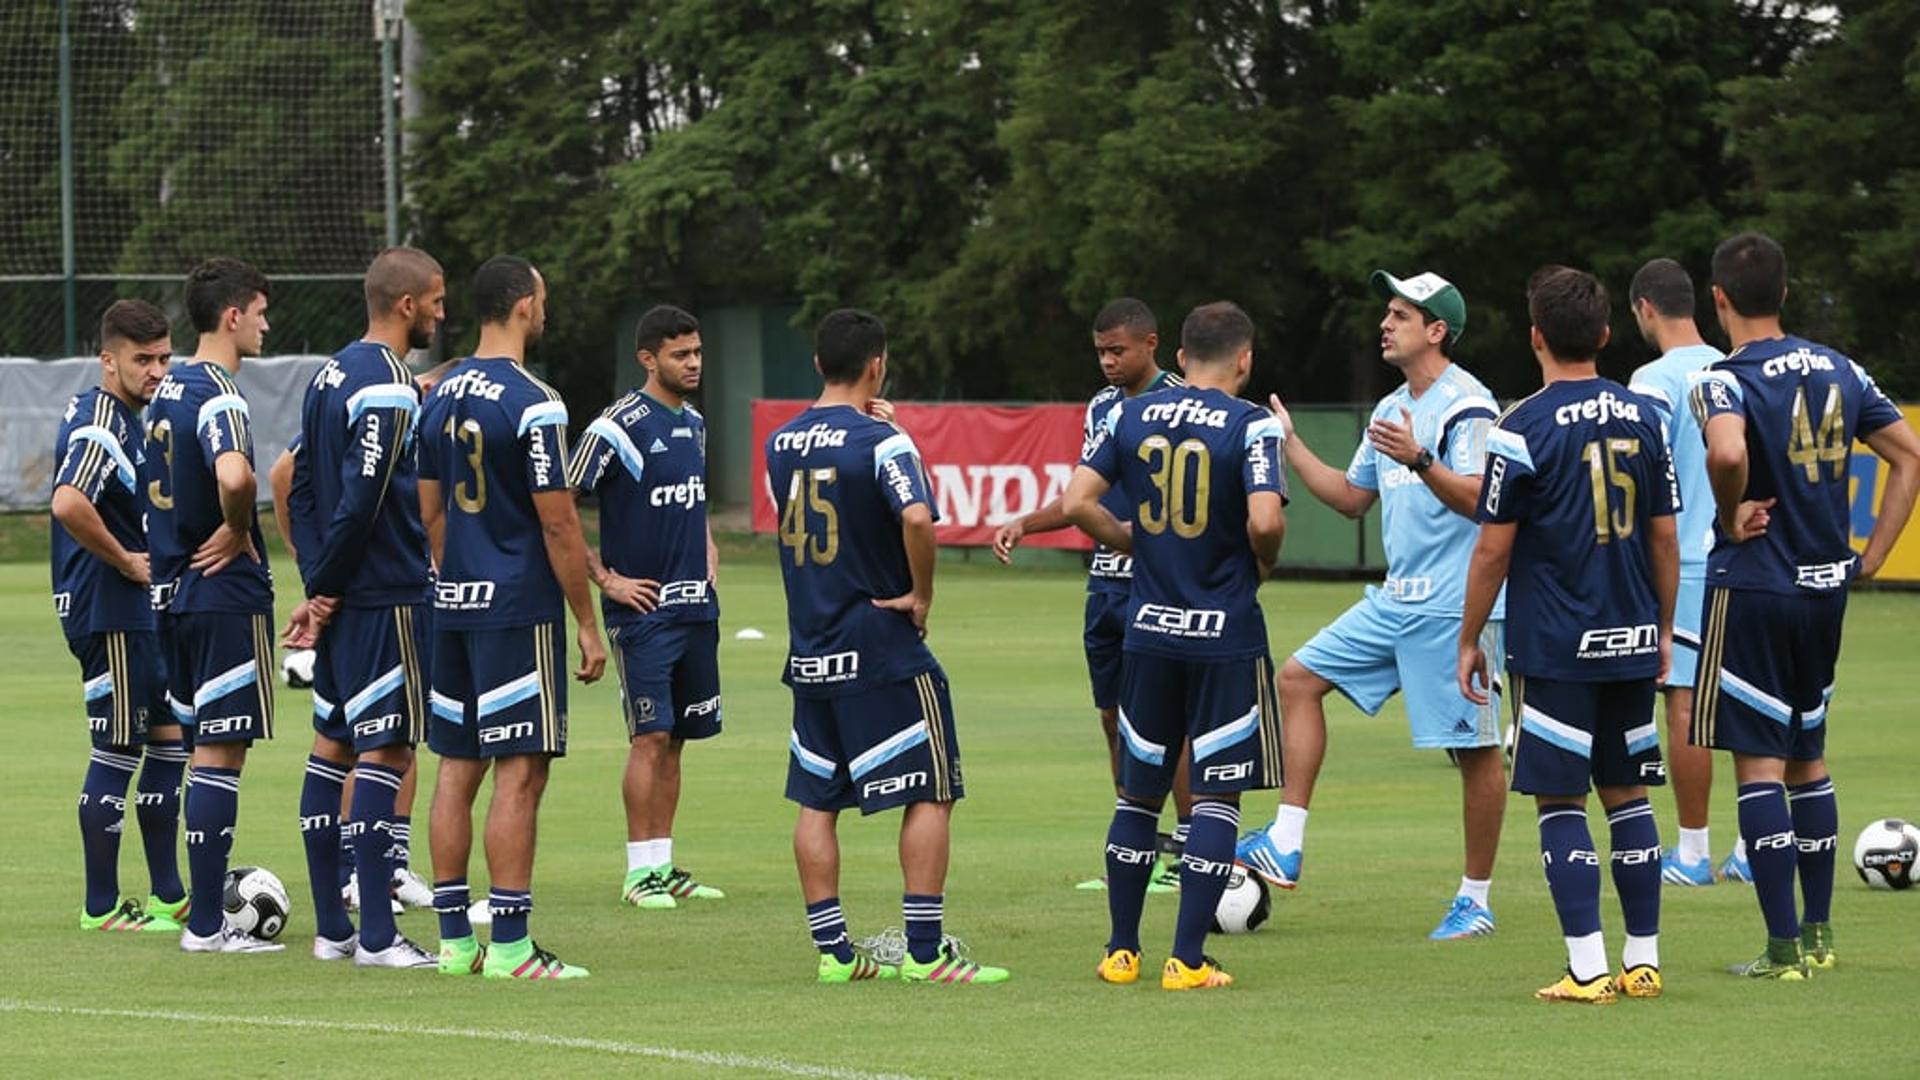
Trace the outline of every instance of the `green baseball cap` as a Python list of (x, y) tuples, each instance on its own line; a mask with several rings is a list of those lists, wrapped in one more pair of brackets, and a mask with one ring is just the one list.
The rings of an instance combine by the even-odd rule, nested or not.
[(1456, 342), (1466, 328), (1467, 313), (1464, 298), (1456, 286), (1434, 272), (1424, 272), (1407, 279), (1397, 278), (1385, 270), (1376, 270), (1370, 277), (1371, 288), (1382, 300), (1398, 296), (1447, 324), (1449, 342)]

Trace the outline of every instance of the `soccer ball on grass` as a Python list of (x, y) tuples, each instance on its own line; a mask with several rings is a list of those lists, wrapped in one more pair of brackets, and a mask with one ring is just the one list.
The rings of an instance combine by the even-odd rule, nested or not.
[(225, 878), (222, 898), (226, 924), (259, 940), (270, 941), (278, 937), (285, 927), (290, 911), (290, 901), (287, 891), (278, 877), (268, 870), (253, 865), (231, 868)]
[(1916, 860), (1920, 860), (1920, 828), (1902, 819), (1890, 818), (1876, 821), (1866, 826), (1858, 836), (1854, 849), (1854, 865), (1861, 878), (1872, 888), (1884, 890), (1904, 890), (1914, 885), (1920, 874), (1915, 871)]

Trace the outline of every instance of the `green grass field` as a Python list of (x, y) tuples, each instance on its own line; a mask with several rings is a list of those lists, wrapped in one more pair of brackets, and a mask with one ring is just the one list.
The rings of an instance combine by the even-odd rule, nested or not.
[[(1070, 887), (1098, 870), (1112, 798), (1079, 650), (1082, 581), (1073, 574), (943, 566), (930, 640), (951, 676), (967, 775), (947, 895), (948, 928), (1015, 976), (1003, 987), (817, 986), (788, 844), (793, 810), (782, 798), (789, 701), (778, 680), (785, 620), (771, 551), (749, 547), (722, 568), (726, 734), (690, 749), (675, 854), (731, 898), (660, 914), (619, 904), (624, 835), (617, 787), (625, 743), (611, 684), (572, 689), (570, 755), (556, 766), (543, 812), (534, 921), (536, 937), (595, 974), (577, 985), (508, 985), (316, 963), (295, 806), (308, 736), (306, 695), (281, 689), (281, 738), (255, 748), (246, 773), (234, 859), (275, 869), (296, 899), (284, 955), (188, 958), (166, 936), (80, 934), (75, 928), (81, 885), (74, 807), (86, 746), (76, 671), (49, 610), (44, 563), (0, 565), (0, 660), (11, 738), (0, 763), (0, 872), (9, 919), (0, 1014), (13, 1076), (366, 1073), (388, 1075), (645, 1073), (663, 1075), (1103, 1075), (1150, 1072), (1342, 1075), (1534, 1074), (1634, 1068), (1621, 1047), (1679, 1055), (1690, 1073), (1869, 1073), (1909, 1058), (1904, 1001), (1920, 968), (1920, 894), (1870, 893), (1843, 865), (1835, 907), (1842, 968), (1809, 984), (1745, 984), (1719, 970), (1756, 952), (1763, 932), (1749, 887), (1666, 891), (1663, 942), (1667, 997), (1593, 1010), (1537, 1004), (1530, 995), (1563, 965), (1559, 934), (1539, 868), (1530, 804), (1512, 799), (1492, 899), (1501, 930), (1489, 939), (1439, 945), (1425, 940), (1459, 877), (1458, 786), (1441, 756), (1410, 751), (1397, 703), (1374, 720), (1331, 702), (1332, 745), (1314, 809), (1306, 880), (1261, 932), (1211, 944), (1240, 980), (1229, 992), (1168, 996), (1151, 981), (1119, 989), (1091, 977), (1105, 934), (1104, 899)], [(1920, 815), (1911, 755), (1913, 704), (1898, 673), (1920, 618), (1920, 596), (1866, 593), (1854, 597), (1834, 714), (1844, 862), (1857, 829), (1874, 817)], [(843, 820), (843, 901), (856, 937), (899, 923), (893, 816), (866, 820)], [(1358, 595), (1358, 585), (1278, 583), (1262, 589), (1275, 653), (1283, 656)], [(1154, 897), (1145, 926), (1150, 966), (1164, 958), (1176, 905)], [(1732, 785), (1724, 767), (1715, 794), (1716, 855), (1733, 840)], [(122, 851), (123, 892), (146, 892), (132, 821)], [(403, 916), (402, 929), (430, 946), (438, 939), (430, 911)], [(414, 865), (425, 873), (427, 762)], [(1615, 958), (1622, 933), (1609, 884), (1604, 911)], [(1271, 813), (1272, 792), (1247, 799), (1249, 822)], [(1656, 793), (1663, 837), (1672, 842), (1671, 799)], [(766, 641), (733, 640), (748, 625), (767, 631)]]

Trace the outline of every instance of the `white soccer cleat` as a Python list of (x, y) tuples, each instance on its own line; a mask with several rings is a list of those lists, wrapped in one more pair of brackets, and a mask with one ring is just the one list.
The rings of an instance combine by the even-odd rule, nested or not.
[(433, 891), (430, 885), (417, 873), (406, 867), (395, 868), (392, 881), (392, 896), (398, 904), (409, 909), (431, 908), (433, 903)]
[(439, 958), (401, 935), (396, 935), (389, 947), (382, 950), (359, 949), (354, 956), (355, 967), (410, 969), (418, 968), (439, 969)]
[(346, 939), (337, 941), (318, 935), (314, 938), (312, 954), (316, 960), (327, 961), (353, 959), (358, 950), (358, 933), (348, 935)]
[(468, 912), (468, 920), (471, 926), (490, 926), (493, 920), (492, 913), (488, 901), (482, 900), (470, 905)]
[(189, 929), (182, 932), (180, 947), (183, 952), (194, 953), (266, 953), (283, 951), (285, 946), (279, 943), (264, 941), (224, 924), (215, 934), (203, 937), (195, 934)]
[[(357, 913), (360, 908), (360, 892), (357, 879), (357, 873), (350, 873), (348, 883), (342, 890), (343, 901), (348, 913)], [(405, 909), (402, 904), (401, 900), (390, 895), (390, 900), (393, 914), (397, 916), (403, 913)], [(431, 894), (428, 890), (429, 904), (431, 903)]]

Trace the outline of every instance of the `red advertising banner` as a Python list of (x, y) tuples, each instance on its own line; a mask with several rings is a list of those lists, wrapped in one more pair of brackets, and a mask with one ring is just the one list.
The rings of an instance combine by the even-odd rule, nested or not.
[[(913, 438), (925, 464), (938, 512), (937, 540), (947, 546), (989, 546), (998, 527), (1062, 495), (1081, 451), (1085, 407), (1071, 404), (1020, 406), (961, 404), (916, 405), (896, 403), (896, 424)], [(774, 431), (812, 404), (804, 401), (762, 399), (752, 402), (754, 496), (751, 521), (756, 532), (774, 532), (778, 523), (768, 483), (764, 447)], [(1022, 545), (1087, 550), (1092, 541), (1076, 528), (1025, 537)]]

